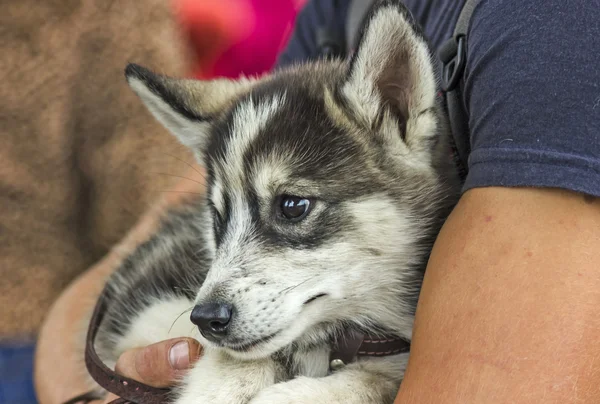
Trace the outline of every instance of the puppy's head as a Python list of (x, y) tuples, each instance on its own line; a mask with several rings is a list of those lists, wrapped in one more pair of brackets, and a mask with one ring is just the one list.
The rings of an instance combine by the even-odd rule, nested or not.
[(366, 327), (386, 327), (409, 338), (413, 313), (427, 253), (451, 202), (448, 197), (455, 182), (436, 101), (436, 85), (428, 47), (399, 1), (382, 1), (371, 11), (356, 52), (350, 61), (313, 62), (258, 79), (199, 81), (168, 78), (131, 64), (126, 72), (129, 84), (153, 113), (181, 142), (191, 148), (208, 172), (206, 231), (214, 262), (197, 297), (196, 319), (208, 344), (219, 345), (240, 358), (255, 358), (270, 354), (291, 343), (318, 339), (342, 324), (354, 323)]

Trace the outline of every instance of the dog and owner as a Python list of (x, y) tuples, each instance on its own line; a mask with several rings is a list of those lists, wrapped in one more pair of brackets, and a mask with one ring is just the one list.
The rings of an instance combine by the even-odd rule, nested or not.
[[(600, 401), (600, 318), (597, 307), (600, 302), (600, 59), (598, 39), (600, 35), (600, 1), (566, 2), (557, 0), (501, 1), (482, 0), (476, 4), (469, 23), (462, 100), (468, 113), (469, 144), (468, 169), (460, 199), (438, 236), (428, 264), (416, 314), (409, 364), (396, 403), (595, 403)], [(70, 334), (88, 319), (90, 307), (78, 303), (100, 294), (106, 275), (115, 267), (105, 263), (90, 270), (65, 292), (47, 318), (49, 332), (41, 335), (43, 346), (37, 357), (36, 382), (40, 403), (58, 403), (86, 390), (77, 346), (62, 341), (75, 341)], [(201, 355), (202, 347), (193, 339), (174, 339), (123, 353), (116, 366), (117, 372), (150, 385), (160, 387), (172, 385)], [(323, 56), (321, 31), (325, 26), (334, 37), (344, 37), (350, 1), (310, 0), (299, 15), (294, 34), (278, 61), (279, 68)], [(404, 0), (434, 50), (440, 48), (453, 33), (466, 0)]]

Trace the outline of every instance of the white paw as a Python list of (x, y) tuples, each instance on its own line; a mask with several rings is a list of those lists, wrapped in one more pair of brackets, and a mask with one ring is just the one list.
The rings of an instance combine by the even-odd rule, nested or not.
[(322, 382), (314, 378), (300, 377), (289, 382), (279, 383), (266, 388), (259, 392), (250, 402), (250, 404), (318, 404), (327, 402)]
[(240, 391), (230, 391), (228, 392), (215, 386), (213, 389), (204, 389), (200, 392), (198, 388), (194, 389), (184, 388), (180, 397), (175, 400), (174, 404), (210, 404), (214, 403), (225, 404), (248, 404), (249, 398)]
[(191, 370), (185, 379), (174, 404), (247, 404), (251, 398), (255, 396), (258, 391), (274, 383), (274, 368), (271, 360), (244, 362), (240, 362), (218, 352), (206, 350), (204, 355)]

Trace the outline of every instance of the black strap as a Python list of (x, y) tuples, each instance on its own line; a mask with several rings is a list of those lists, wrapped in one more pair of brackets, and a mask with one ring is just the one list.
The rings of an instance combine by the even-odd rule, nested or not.
[(441, 47), (438, 53), (442, 64), (442, 89), (448, 114), (452, 134), (453, 148), (458, 158), (457, 163), (461, 177), (464, 180), (468, 172), (468, 158), (471, 150), (470, 145), (470, 135), (468, 125), (468, 113), (463, 99), (464, 83), (464, 74), (466, 63), (467, 35), (471, 17), (480, 0), (466, 0), (456, 25), (453, 36)]
[(325, 25), (316, 28), (316, 42), (318, 55), (328, 58), (344, 58), (346, 49), (344, 36), (340, 31), (337, 17), (340, 10), (339, 0), (333, 0), (332, 5), (333, 9), (329, 19)]
[(474, 11), (478, 4), (479, 4), (480, 0), (466, 0), (465, 4), (463, 5), (463, 9), (456, 24), (454, 33), (455, 37), (458, 35), (462, 35), (466, 36), (469, 28), (471, 18)]

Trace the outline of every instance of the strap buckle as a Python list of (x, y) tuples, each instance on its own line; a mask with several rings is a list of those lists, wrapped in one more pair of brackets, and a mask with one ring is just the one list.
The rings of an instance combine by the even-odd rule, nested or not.
[(441, 87), (444, 92), (449, 92), (455, 89), (463, 75), (466, 64), (466, 41), (464, 35), (460, 35), (447, 41), (442, 47), (439, 52), (439, 55), (442, 62), (442, 68)]

